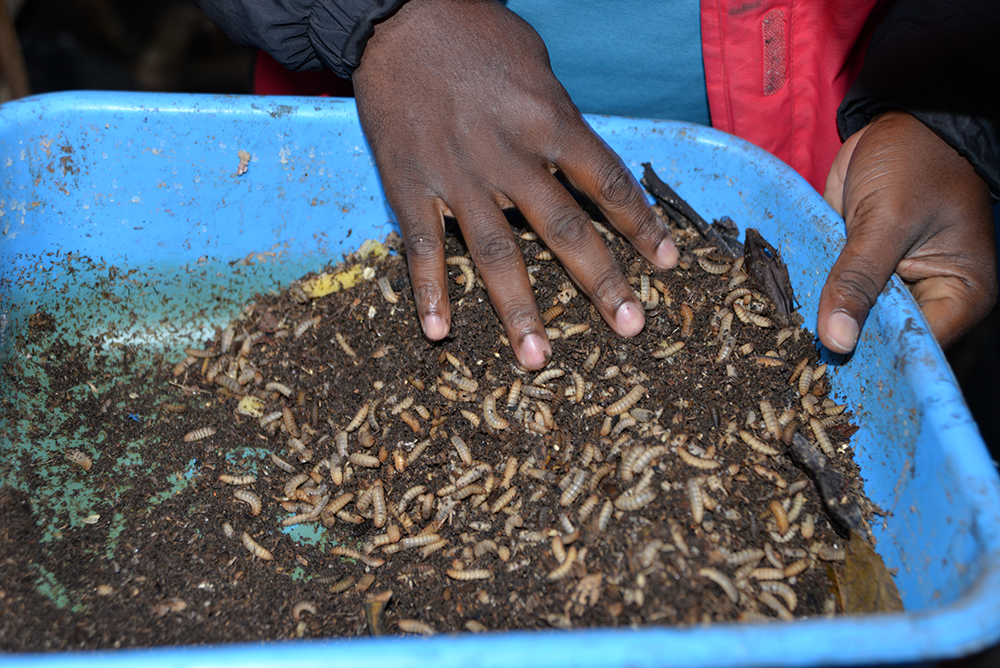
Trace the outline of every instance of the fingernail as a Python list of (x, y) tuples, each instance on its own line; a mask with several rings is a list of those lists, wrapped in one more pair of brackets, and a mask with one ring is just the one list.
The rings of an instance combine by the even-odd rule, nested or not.
[(844, 353), (848, 353), (855, 349), (859, 334), (859, 325), (853, 318), (843, 311), (836, 311), (830, 315), (827, 325), (827, 334), (834, 346), (835, 352)]
[(666, 238), (658, 245), (655, 255), (655, 260), (658, 265), (663, 268), (670, 268), (676, 265), (679, 259), (679, 253), (672, 239)]
[(616, 328), (621, 335), (625, 337), (631, 337), (636, 335), (643, 330), (645, 322), (644, 313), (638, 306), (630, 302), (626, 302), (620, 306), (615, 315)]
[(551, 353), (549, 347), (544, 339), (535, 334), (529, 334), (524, 339), (521, 346), (520, 355), (522, 364), (529, 369), (539, 368), (547, 362)]
[(423, 326), (425, 334), (428, 338), (435, 341), (443, 339), (448, 334), (448, 327), (446, 322), (441, 316), (435, 315), (427, 315), (423, 321)]

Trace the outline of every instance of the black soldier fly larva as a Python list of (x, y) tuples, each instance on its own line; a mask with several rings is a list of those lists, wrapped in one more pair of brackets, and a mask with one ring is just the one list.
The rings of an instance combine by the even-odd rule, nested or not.
[(695, 468), (706, 470), (718, 468), (721, 464), (717, 461), (698, 457), (692, 454), (682, 446), (675, 448), (678, 455), (684, 463)]
[(297, 438), (301, 436), (301, 433), (296, 423), (293, 413), (289, 407), (286, 406), (282, 408), (282, 424), (286, 431), (292, 436)]
[(738, 434), (743, 441), (752, 449), (762, 454), (769, 456), (776, 456), (780, 453), (778, 450), (768, 445), (750, 433), (744, 430), (740, 430)]
[(277, 392), (287, 397), (292, 397), (293, 391), (291, 388), (284, 384), (276, 381), (265, 383), (264, 390), (270, 392)]
[(698, 575), (708, 579), (717, 584), (731, 601), (733, 604), (738, 603), (739, 599), (739, 593), (736, 587), (730, 579), (724, 574), (716, 569), (707, 567), (699, 569)]
[(521, 379), (515, 379), (511, 384), (507, 397), (507, 407), (509, 411), (515, 408), (520, 400), (522, 384)]
[(764, 590), (758, 595), (757, 599), (778, 614), (779, 618), (785, 621), (792, 621), (794, 617), (776, 597), (768, 591)]
[(183, 436), (183, 441), (188, 442), (202, 440), (211, 436), (216, 433), (215, 427), (208, 426), (206, 427), (202, 427), (187, 433)]
[(377, 285), (382, 296), (387, 303), (395, 305), (399, 302), (399, 297), (393, 289), (387, 277), (380, 277), (377, 281)]
[(370, 406), (369, 402), (365, 402), (358, 410), (352, 419), (344, 429), (343, 431), (349, 433), (358, 429), (368, 416)]
[(247, 533), (243, 532), (241, 536), (241, 540), (246, 549), (255, 557), (268, 561), (273, 560), (273, 556), (271, 552), (258, 543)]
[(519, 490), (517, 486), (513, 486), (498, 497), (490, 507), (489, 509), (492, 514), (495, 514), (508, 505), (517, 495)]
[(176, 378), (182, 375), (193, 365), (199, 361), (198, 358), (189, 355), (183, 360), (173, 367), (172, 375)]
[(339, 556), (360, 561), (373, 568), (378, 568), (385, 564), (385, 560), (377, 557), (371, 557), (351, 548), (342, 545), (338, 545), (330, 549), (330, 554), (334, 556)]
[(548, 573), (546, 577), (549, 581), (558, 581), (563, 579), (569, 575), (577, 557), (577, 549), (575, 545), (571, 545), (566, 553), (564, 561), (556, 568)]
[(341, 332), (335, 332), (335, 340), (341, 349), (348, 357), (353, 359), (357, 358), (357, 354)]
[(509, 428), (509, 421), (498, 416), (496, 412), (496, 399), (492, 394), (488, 394), (485, 398), (482, 405), (483, 418), (490, 427), (496, 430), (503, 430)]
[(441, 539), (440, 535), (436, 533), (430, 533), (421, 535), (403, 538), (399, 542), (382, 547), (385, 554), (394, 554), (400, 551), (426, 546), (434, 543)]
[(90, 470), (92, 466), (92, 460), (88, 455), (77, 449), (70, 449), (65, 452), (65, 458), (70, 462), (78, 466), (86, 471)]
[(468, 447), (464, 440), (457, 434), (453, 434), (450, 440), (464, 465), (469, 466), (473, 466), (473, 460)]
[(637, 492), (628, 490), (620, 495), (613, 503), (616, 509), (628, 511), (635, 511), (649, 504), (656, 496), (655, 490), (651, 488), (647, 488)]
[(422, 621), (410, 619), (399, 619), (397, 623), (398, 628), (405, 633), (410, 633), (427, 636), (434, 636), (437, 632), (432, 626)]
[(243, 485), (247, 485), (255, 483), (257, 479), (255, 475), (240, 475), (222, 474), (218, 476), (218, 480), (226, 484), (238, 486)]
[(377, 480), (373, 487), (372, 501), (373, 513), (372, 519), (375, 527), (380, 528), (384, 526), (387, 518), (387, 512), (383, 486), (381, 480)]
[(220, 374), (215, 376), (214, 380), (216, 384), (228, 390), (234, 394), (238, 395), (242, 394), (242, 387), (235, 378), (224, 374)]
[(693, 310), (690, 305), (686, 303), (682, 303), (680, 307), (681, 317), (681, 328), (679, 334), (680, 338), (684, 339), (690, 337), (693, 331), (693, 319), (694, 315)]
[(820, 420), (810, 416), (809, 423), (811, 428), (816, 438), (817, 443), (823, 451), (829, 457), (834, 456), (835, 451), (831, 442)]
[(646, 389), (644, 386), (637, 384), (631, 388), (625, 396), (609, 405), (604, 410), (607, 415), (615, 416), (626, 412), (630, 409), (644, 396)]

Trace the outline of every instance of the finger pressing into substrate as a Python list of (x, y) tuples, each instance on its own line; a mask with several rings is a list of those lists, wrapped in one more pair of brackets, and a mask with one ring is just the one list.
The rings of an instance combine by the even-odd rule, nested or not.
[(891, 234), (886, 234), (887, 228), (874, 225), (859, 225), (850, 231), (846, 243), (828, 276), (820, 297), (817, 328), (818, 334), (824, 346), (836, 353), (845, 354), (854, 350), (868, 314), (896, 267), (905, 250), (897, 245)]
[(519, 363), (527, 369), (540, 369), (550, 360), (552, 352), (534, 297), (520, 248), (508, 222), (498, 207), (492, 201), (476, 205), (452, 206), (457, 218), (474, 263), (482, 276), (493, 305), (503, 325)]
[(577, 134), (575, 143), (565, 146), (555, 163), (578, 188), (596, 203), (611, 222), (649, 262), (661, 269), (671, 268), (678, 263), (679, 254), (666, 225), (653, 211), (638, 181), (617, 155), (588, 126), (585, 131)]
[(639, 333), (645, 325), (644, 311), (633, 290), (587, 215), (564, 188), (547, 172), (540, 170), (525, 188), (522, 195), (513, 197), (518, 207), (552, 252), (557, 256), (572, 279), (588, 296), (614, 331), (621, 336), (631, 337)]
[(393, 205), (403, 238), (416, 308), (424, 333), (430, 340), (441, 340), (450, 333), (451, 313), (448, 297), (447, 272), (445, 264), (444, 233), (442, 213), (443, 208), (432, 199), (427, 199), (423, 206)]

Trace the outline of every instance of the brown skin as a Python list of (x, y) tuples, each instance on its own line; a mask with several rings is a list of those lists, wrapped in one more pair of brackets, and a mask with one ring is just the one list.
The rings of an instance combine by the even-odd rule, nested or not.
[[(551, 174), (558, 168), (603, 210), (611, 222), (658, 268), (674, 267), (678, 253), (629, 170), (586, 124), (551, 71), (543, 42), (527, 24), (493, 0), (411, 0), (395, 15), (377, 26), (354, 77), (359, 113), (389, 200), (403, 232), (417, 307), (426, 336), (436, 341), (448, 335), (450, 320), (443, 240), (443, 215), (455, 215), (519, 361), (529, 369), (541, 368), (552, 355), (516, 242), (500, 208), (516, 204), (617, 334), (632, 337), (644, 327), (643, 309), (587, 217)], [(997, 281), (989, 194), (985, 184), (953, 149), (907, 113), (889, 111), (844, 143), (829, 174), (825, 197), (846, 218), (847, 242), (820, 296), (818, 331), (823, 344), (835, 352), (850, 352), (872, 305), (894, 270), (907, 282), (942, 345), (949, 346), (983, 318), (996, 301)]]
[(516, 240), (500, 209), (515, 204), (618, 335), (634, 336), (645, 326), (642, 306), (585, 213), (551, 173), (558, 168), (601, 208), (612, 224), (656, 267), (671, 268), (679, 256), (666, 228), (650, 208), (639, 184), (621, 161), (588, 126), (552, 72), (543, 42), (531, 26), (493, 0), (410, 0), (391, 18), (377, 25), (353, 79), (361, 123), (374, 154), (388, 200), (396, 215), (404, 238), (416, 304), (425, 334), (434, 341), (448, 335), (450, 320), (444, 250), (443, 215), (455, 215), (519, 362), (531, 370), (546, 364), (551, 351)]
[(827, 279), (819, 302), (818, 333), (824, 345), (834, 352), (845, 353), (854, 350), (857, 335), (878, 295), (894, 271), (907, 283), (941, 346), (949, 347), (986, 316), (996, 302), (998, 288), (993, 224), (988, 187), (963, 157), (910, 114), (894, 111), (885, 113), (846, 140), (836, 158), (827, 181), (825, 199), (845, 217), (847, 242)]

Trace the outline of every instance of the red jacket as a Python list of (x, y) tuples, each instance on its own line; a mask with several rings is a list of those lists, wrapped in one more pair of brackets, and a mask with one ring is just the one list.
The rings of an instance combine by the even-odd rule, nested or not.
[(701, 28), (707, 90), (713, 127), (746, 139), (786, 162), (822, 193), (831, 164), (842, 143), (837, 131), (836, 118), (838, 107), (860, 70), (869, 36), (884, 14), (879, 0), (838, 0), (834, 2), (805, 0), (701, 0)]

